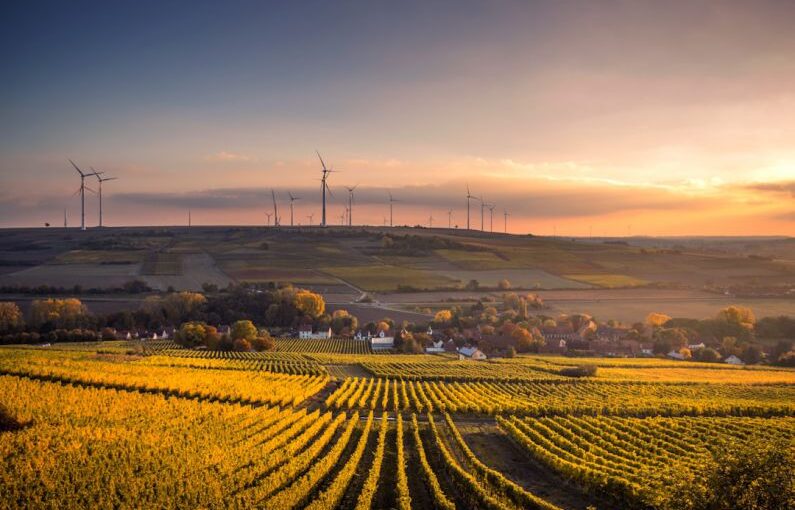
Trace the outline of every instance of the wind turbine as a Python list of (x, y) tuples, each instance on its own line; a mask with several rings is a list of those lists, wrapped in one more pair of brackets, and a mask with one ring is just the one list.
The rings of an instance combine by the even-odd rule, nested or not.
[(347, 207), (346, 209), (340, 216), (340, 225), (343, 226), (345, 225), (345, 220), (347, 212)]
[(322, 196), (322, 215), (321, 226), (326, 226), (326, 192), (327, 190), (332, 197), (333, 195), (327, 183), (328, 175), (330, 173), (334, 170), (327, 168), (321, 156), (317, 150), (316, 152), (321, 162), (322, 168), (321, 188)]
[(274, 210), (274, 226), (279, 226), (279, 221), (278, 210), (276, 200), (275, 192), (272, 188), (272, 199)]
[(505, 210), (503, 214), (504, 216), (504, 233), (508, 234), (507, 233), (507, 219), (509, 215), (510, 214), (506, 211)]
[(85, 190), (87, 189), (92, 192), (94, 191), (85, 186), (85, 178), (92, 175), (97, 175), (96, 172), (88, 173), (84, 173), (70, 158), (69, 161), (75, 169), (80, 175), (80, 187), (75, 194), (80, 193), (81, 197), (81, 230), (86, 230), (85, 221)]
[(309, 226), (312, 226), (314, 213), (310, 213), (307, 217), (309, 220)]
[(101, 177), (102, 172), (96, 172), (93, 168), (91, 168), (95, 175), (98, 181), (99, 210), (99, 227), (103, 226), (102, 187), (102, 183), (108, 181), (113, 180), (117, 180), (117, 177)]
[(490, 232), (494, 233), (493, 232), (493, 215), (494, 209), (496, 206), (492, 204), (487, 204), (487, 206), (490, 211)]
[(448, 217), (448, 229), (452, 228), (452, 220), (451, 222), (453, 210), (451, 209), (447, 211)]
[(429, 217), (429, 228), (432, 229), (433, 227), (433, 219), (432, 212)]
[(265, 214), (267, 217), (267, 226), (270, 226), (271, 222), (270, 224), (271, 217), (273, 216), (273, 213), (267, 212), (265, 212)]
[(389, 192), (389, 205), (390, 209), (389, 226), (392, 227), (393, 225), (393, 203), (399, 201), (392, 196), (391, 192)]
[(354, 198), (354, 191), (358, 186), (358, 184), (352, 187), (345, 187), (349, 193), (348, 208), (348, 227), (352, 226), (352, 206)]
[(64, 229), (66, 229), (68, 228), (67, 219), (67, 211), (65, 207), (64, 209), (64, 213), (63, 217), (64, 221)]
[(470, 200), (474, 198), (474, 200), (478, 198), (471, 195), (469, 187), (467, 183), (467, 196), (466, 194), (467, 202), (467, 230), (471, 229), (470, 228)]
[(293, 202), (300, 199), (300, 197), (295, 196), (290, 192), (288, 192), (288, 194), (290, 202), (290, 224), (291, 228), (294, 225), (293, 220)]
[(482, 203), (480, 208), (481, 212), (481, 231), (485, 231), (484, 226), (484, 210), (487, 205), (483, 199), (482, 194), (481, 196), (478, 200)]

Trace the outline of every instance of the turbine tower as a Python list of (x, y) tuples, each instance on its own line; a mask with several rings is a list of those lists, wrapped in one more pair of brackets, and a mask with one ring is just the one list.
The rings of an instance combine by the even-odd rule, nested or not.
[(310, 213), (307, 217), (309, 220), (309, 226), (312, 226), (313, 221), (314, 213)]
[(481, 213), (481, 231), (485, 231), (484, 226), (484, 211), (487, 206), (487, 205), (483, 199), (482, 194), (481, 197), (478, 199), (481, 203), (480, 209)]
[(267, 220), (267, 226), (270, 226), (270, 221), (273, 214), (274, 213), (266, 212)]
[(345, 187), (347, 190), (349, 195), (348, 200), (348, 226), (351, 227), (352, 225), (352, 207), (354, 199), (354, 191), (358, 186), (358, 184), (352, 187)]
[(98, 181), (99, 212), (99, 227), (103, 227), (103, 212), (102, 189), (102, 183), (108, 181), (113, 180), (117, 180), (117, 177), (101, 177), (102, 172), (97, 172), (92, 168), (92, 172), (93, 170)]
[(493, 232), (493, 215), (494, 209), (496, 206), (492, 204), (487, 204), (487, 206), (490, 212), (490, 232), (494, 233)]
[(433, 219), (432, 212), (429, 217), (429, 228), (432, 229), (433, 227)]
[(69, 161), (75, 169), (80, 175), (80, 187), (75, 194), (80, 193), (81, 197), (81, 230), (86, 231), (85, 220), (85, 191), (88, 190), (92, 193), (94, 191), (85, 186), (85, 178), (92, 175), (97, 175), (96, 172), (88, 173), (84, 173), (70, 158)]
[(471, 195), (469, 187), (467, 183), (467, 196), (466, 194), (467, 202), (467, 230), (471, 229), (470, 228), (470, 200), (474, 198), (474, 200), (478, 198)]
[(506, 211), (505, 210), (503, 214), (504, 216), (504, 233), (508, 234), (507, 233), (507, 219), (509, 215), (510, 214)]
[(293, 218), (293, 214), (294, 210), (293, 205), (294, 201), (301, 199), (300, 198), (300, 197), (292, 195), (292, 193), (288, 191), (288, 194), (290, 202), (290, 227), (294, 226)]
[(393, 203), (399, 201), (392, 196), (391, 192), (389, 192), (389, 205), (390, 211), (389, 222), (389, 226), (392, 227), (393, 225)]
[(333, 195), (327, 183), (328, 176), (333, 170), (327, 168), (321, 156), (317, 150), (316, 152), (322, 165), (321, 191), (322, 193), (322, 213), (321, 226), (326, 227), (326, 192), (327, 190), (332, 197)]
[(274, 226), (279, 226), (279, 220), (277, 204), (276, 199), (275, 192), (272, 188), (272, 199), (274, 211)]
[(447, 211), (448, 217), (448, 229), (452, 228), (452, 216), (453, 210), (451, 209)]

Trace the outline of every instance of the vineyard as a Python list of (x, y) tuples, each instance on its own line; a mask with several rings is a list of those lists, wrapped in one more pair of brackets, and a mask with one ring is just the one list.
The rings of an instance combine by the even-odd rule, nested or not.
[[(558, 372), (572, 360), (549, 357), (524, 357), (480, 363), (426, 355), (367, 354), (335, 341), (277, 340), (277, 350), (265, 353), (188, 350), (163, 340), (140, 349), (140, 342), (89, 343), (52, 348), (0, 348), (0, 410), (14, 420), (0, 430), (0, 505), (4, 508), (162, 508), (457, 509), (668, 508), (668, 481), (687, 472), (697, 474), (714, 454), (751, 441), (795, 442), (795, 385), (788, 370), (669, 366), (666, 361), (581, 360), (600, 365), (607, 375), (572, 380)], [(683, 383), (679, 372), (689, 370), (705, 379)], [(635, 379), (621, 378), (611, 370), (638, 372)], [(346, 375), (339, 367), (358, 371), (358, 376)]]

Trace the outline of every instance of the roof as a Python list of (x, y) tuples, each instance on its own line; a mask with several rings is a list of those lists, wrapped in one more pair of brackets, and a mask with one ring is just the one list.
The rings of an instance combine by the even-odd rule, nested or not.
[(467, 357), (471, 357), (477, 353), (481, 351), (475, 347), (462, 347), (457, 351), (461, 354)]
[(310, 324), (301, 324), (299, 327), (299, 331), (305, 331), (312, 332), (313, 330), (312, 325)]

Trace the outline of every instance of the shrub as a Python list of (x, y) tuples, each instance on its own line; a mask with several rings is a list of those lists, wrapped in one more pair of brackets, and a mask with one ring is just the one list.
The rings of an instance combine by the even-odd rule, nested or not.
[(6, 406), (0, 403), (0, 432), (7, 431), (12, 431), (21, 429), (24, 425), (17, 420)]
[(564, 368), (560, 370), (560, 374), (564, 376), (571, 377), (592, 377), (596, 375), (597, 371), (597, 365), (581, 365), (576, 367), (570, 367)]

